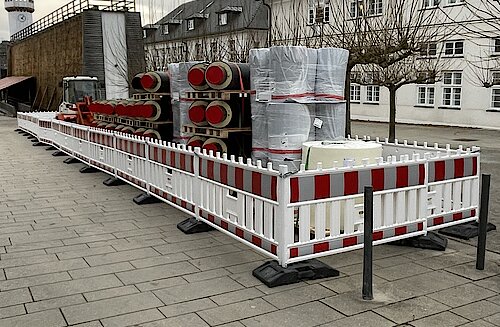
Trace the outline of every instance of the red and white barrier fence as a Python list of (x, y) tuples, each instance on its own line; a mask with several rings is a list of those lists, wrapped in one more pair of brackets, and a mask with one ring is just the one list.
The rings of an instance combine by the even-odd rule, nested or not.
[(423, 145), (375, 140), (383, 145), (383, 158), (376, 158), (375, 163), (356, 166), (351, 162), (344, 167), (323, 169), (320, 163), (314, 170), (305, 170), (303, 165), (298, 173), (289, 173), (286, 166), (281, 166), (279, 171), (273, 170), (271, 165), (267, 167), (224, 154), (203, 151), (189, 147), (55, 120), (46, 113), (19, 113), (18, 127), (36, 136), (41, 142), (50, 144), (90, 165), (127, 182), (132, 185), (235, 238), (266, 255), (279, 261), (282, 266), (307, 259), (363, 248), (363, 190), (365, 186), (374, 186), (374, 245), (425, 234), (429, 231), (478, 219), (479, 185), (479, 148), (466, 149)]

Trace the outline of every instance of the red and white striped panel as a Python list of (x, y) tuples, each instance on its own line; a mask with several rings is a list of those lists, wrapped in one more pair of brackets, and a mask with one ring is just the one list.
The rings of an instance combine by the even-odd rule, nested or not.
[(474, 176), (478, 174), (477, 157), (469, 157), (467, 158), (463, 158), (451, 159), (436, 161), (429, 161), (429, 178), (428, 176), (429, 183), (436, 182), (458, 178)]
[(78, 129), (74, 129), (74, 136), (79, 139), (86, 140), (88, 140), (88, 132), (86, 130)]
[(190, 173), (194, 173), (193, 160), (194, 162), (194, 155), (182, 153), (174, 151), (169, 150), (155, 146), (150, 146), (150, 150), (149, 159), (156, 162), (185, 171)]
[(256, 195), (276, 201), (277, 199), (277, 176), (268, 175), (264, 173), (245, 169), (206, 159), (200, 159), (200, 176), (237, 189)]
[(395, 166), (367, 169), (362, 169), (344, 172), (335, 172), (326, 174), (298, 177), (293, 177), (290, 179), (291, 193), (291, 202), (293, 203), (314, 200), (326, 199), (335, 197), (359, 194), (364, 193), (364, 186), (372, 186), (375, 192), (379, 191), (423, 185), (425, 184), (425, 164), (410, 164), (405, 166)]
[(152, 187), (151, 190), (152, 192), (160, 197), (181, 207), (189, 211), (194, 213), (195, 211), (195, 205), (184, 200), (178, 198), (165, 191), (163, 191), (155, 187)]
[(235, 235), (239, 238), (252, 244), (274, 255), (278, 254), (277, 253), (277, 243), (271, 241), (247, 230), (242, 229), (235, 224), (231, 222), (209, 213), (201, 209), (199, 211), (200, 216), (204, 219)]
[(118, 150), (141, 157), (145, 158), (145, 144), (125, 139), (117, 138), (116, 147)]
[(49, 121), (38, 120), (40, 121), (38, 122), (40, 127), (45, 128), (51, 128), (51, 122)]
[(109, 172), (114, 173), (114, 169), (111, 167), (100, 162), (98, 162), (94, 160), (90, 159), (89, 161), (89, 165), (90, 164), (101, 169)]
[(146, 183), (134, 177), (122, 172), (123, 171), (117, 171), (117, 175), (122, 178), (132, 183), (141, 187), (142, 188), (146, 188)]
[[(364, 237), (363, 232), (354, 236), (347, 236), (325, 241), (304, 244), (290, 247), (289, 256), (292, 258), (319, 253), (361, 245), (364, 243)], [(375, 230), (373, 233), (373, 241), (392, 238), (407, 234), (419, 232), (423, 231), (423, 222), (416, 222), (407, 225)]]
[(460, 221), (469, 218), (476, 217), (476, 209), (471, 209), (460, 212), (452, 213), (443, 215), (436, 217), (429, 217), (427, 223), (428, 227), (431, 227), (449, 223), (451, 222)]
[(102, 145), (109, 147), (113, 147), (113, 136), (99, 133), (96, 133), (91, 131), (90, 134), (90, 142)]

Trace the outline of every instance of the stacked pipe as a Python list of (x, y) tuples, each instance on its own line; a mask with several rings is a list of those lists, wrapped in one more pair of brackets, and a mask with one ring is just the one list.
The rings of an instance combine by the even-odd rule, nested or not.
[[(314, 49), (298, 46), (280, 46), (263, 49), (254, 49), (250, 51), (250, 66), (252, 86), (256, 96), (252, 97), (252, 122), (254, 127), (252, 133), (252, 156), (253, 160), (270, 161), (276, 169), (280, 165), (287, 165), (291, 171), (300, 169), (302, 146), (305, 141), (332, 140), (344, 137), (345, 125), (345, 116), (344, 89), (348, 56), (348, 50), (334, 48)], [(265, 94), (269, 101), (262, 101)]]
[[(187, 74), (187, 81), (193, 90), (201, 92), (219, 91), (223, 94), (229, 94), (229, 100), (222, 100), (209, 96), (205, 99), (191, 102), (187, 112), (190, 123), (197, 127), (207, 127), (218, 129), (251, 127), (251, 114), (249, 98), (241, 95), (250, 89), (250, 64), (222, 62), (218, 61), (210, 64), (206, 63), (197, 63), (191, 66)], [(189, 139), (188, 145), (195, 147), (200, 146), (204, 149), (247, 156), (246, 145), (247, 134), (239, 133), (232, 133), (228, 139), (216, 138), (207, 138), (196, 135)]]

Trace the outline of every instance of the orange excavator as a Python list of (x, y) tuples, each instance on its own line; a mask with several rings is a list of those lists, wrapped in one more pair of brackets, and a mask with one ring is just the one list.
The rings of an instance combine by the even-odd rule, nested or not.
[(57, 116), (56, 116), (58, 120), (67, 121), (90, 126), (94, 120), (92, 112), (88, 109), (93, 100), (98, 99), (98, 81), (96, 77), (81, 76), (63, 77), (63, 100), (59, 108)]

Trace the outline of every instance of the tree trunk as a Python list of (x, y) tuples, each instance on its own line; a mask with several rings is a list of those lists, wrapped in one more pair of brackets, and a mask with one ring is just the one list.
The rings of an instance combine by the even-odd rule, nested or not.
[(389, 140), (390, 142), (394, 142), (396, 137), (396, 98), (397, 88), (395, 87), (391, 87), (389, 88), (390, 98), (390, 104), (389, 110), (390, 110), (389, 131)]
[(346, 102), (346, 112), (345, 133), (345, 137), (351, 135), (351, 119), (350, 108), (351, 104), (350, 95), (350, 87), (351, 83), (350, 78), (352, 67), (348, 65), (346, 74), (345, 85), (344, 97)]

